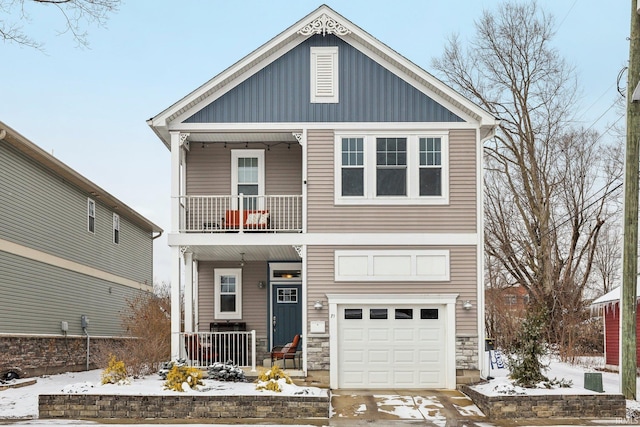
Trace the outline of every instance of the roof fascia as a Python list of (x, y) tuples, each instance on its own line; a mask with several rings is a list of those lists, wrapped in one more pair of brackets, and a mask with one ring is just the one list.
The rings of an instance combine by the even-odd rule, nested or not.
[(112, 195), (65, 164), (50, 154), (4, 123), (0, 121), (0, 132), (5, 131), (3, 140), (10, 145), (25, 155), (45, 168), (86, 193), (112, 209), (116, 213), (122, 217), (131, 221), (144, 229), (152, 232), (161, 233), (163, 230)]

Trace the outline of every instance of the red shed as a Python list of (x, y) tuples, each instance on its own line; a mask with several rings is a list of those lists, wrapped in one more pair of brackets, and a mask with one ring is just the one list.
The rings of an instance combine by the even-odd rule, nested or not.
[[(621, 288), (619, 287), (595, 300), (592, 304), (593, 309), (598, 309), (602, 314), (604, 321), (604, 342), (605, 368), (617, 370), (620, 362), (620, 294)], [(637, 328), (636, 333), (637, 363), (640, 367), (640, 311), (636, 312), (636, 322)], [(640, 283), (638, 286), (638, 295), (640, 295)]]

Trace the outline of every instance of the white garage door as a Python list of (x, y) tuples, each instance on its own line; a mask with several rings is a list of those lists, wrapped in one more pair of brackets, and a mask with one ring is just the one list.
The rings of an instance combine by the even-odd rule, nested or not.
[(338, 305), (338, 358), (338, 382), (340, 388), (445, 388), (446, 357), (445, 334), (445, 306), (377, 305)]

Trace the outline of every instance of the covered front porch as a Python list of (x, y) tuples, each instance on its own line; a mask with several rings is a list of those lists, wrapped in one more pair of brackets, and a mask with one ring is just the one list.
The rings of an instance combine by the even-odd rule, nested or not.
[[(199, 237), (213, 237), (198, 235), (191, 235), (195, 240), (192, 245), (172, 246), (175, 256), (175, 268), (179, 270), (182, 281), (177, 287), (172, 282), (172, 293), (177, 296), (178, 302), (183, 292), (184, 309), (183, 314), (179, 306), (172, 305), (172, 357), (187, 359), (190, 364), (196, 366), (207, 366), (212, 363), (230, 361), (252, 371), (270, 361), (271, 348), (291, 342), (296, 333), (302, 335), (306, 317), (306, 290), (303, 263), (303, 247), (298, 245), (256, 244), (256, 237), (248, 233), (246, 235), (232, 234), (215, 235), (228, 243), (232, 241), (254, 239), (252, 244), (234, 244), (204, 245), (196, 244)], [(296, 369), (304, 369), (305, 352), (302, 342), (298, 349)], [(294, 367), (289, 360), (287, 368)], [(189, 235), (179, 234), (184, 239)]]

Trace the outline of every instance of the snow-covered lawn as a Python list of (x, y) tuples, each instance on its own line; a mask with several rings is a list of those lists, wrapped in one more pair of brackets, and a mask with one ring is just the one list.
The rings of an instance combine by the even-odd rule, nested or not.
[[(280, 393), (270, 391), (256, 390), (256, 383), (243, 383), (223, 382), (204, 379), (204, 385), (197, 390), (182, 392), (163, 389), (164, 382), (157, 374), (145, 378), (132, 380), (129, 385), (101, 384), (101, 370), (90, 371), (69, 373), (42, 377), (37, 377), (37, 384), (16, 388), (11, 388), (0, 392), (0, 418), (36, 418), (38, 413), (38, 395), (45, 394), (73, 393), (98, 394), (147, 395), (187, 395), (191, 394), (210, 395), (286, 395), (327, 396), (329, 390), (315, 387), (300, 387), (295, 385), (281, 384), (282, 389)], [(16, 380), (18, 382), (27, 380)]]

